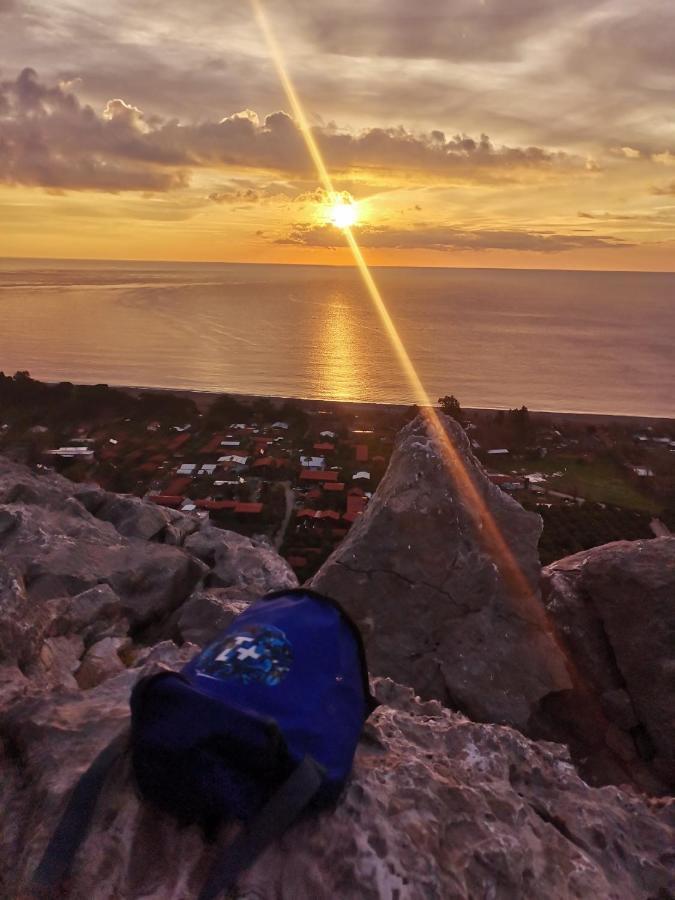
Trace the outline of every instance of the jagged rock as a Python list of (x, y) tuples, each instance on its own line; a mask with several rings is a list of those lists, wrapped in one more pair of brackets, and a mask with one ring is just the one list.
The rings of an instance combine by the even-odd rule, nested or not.
[(98, 485), (91, 483), (73, 484), (73, 495), (76, 500), (81, 503), (88, 512), (95, 514), (107, 499), (111, 495)]
[[(605, 735), (614, 750), (620, 743), (625, 761), (640, 757), (658, 778), (675, 786), (675, 719), (672, 714), (675, 694), (675, 537), (631, 542), (617, 542), (579, 553), (551, 565), (543, 570), (543, 589), (545, 604), (576, 667), (586, 694), (578, 689), (566, 702), (578, 709), (589, 703), (588, 695), (597, 696), (602, 710), (613, 726)], [(577, 736), (590, 745), (595, 736), (589, 728)]]
[(252, 599), (246, 591), (234, 589), (210, 588), (195, 593), (178, 609), (172, 618), (172, 624), (176, 630), (178, 638), (182, 641), (188, 641), (200, 646), (205, 646), (221, 631), (228, 627), (234, 618), (246, 609)]
[[(561, 746), (533, 743), (511, 728), (473, 723), (433, 702), (420, 703), (409, 690), (384, 681), (374, 688), (385, 704), (372, 715), (357, 752), (353, 778), (336, 810), (298, 824), (242, 877), (237, 897), (261, 900), (287, 897), (296, 900), (382, 900), (397, 897), (413, 900), (457, 900), (489, 897), (504, 900), (586, 897), (637, 900), (668, 897), (675, 888), (673, 843), (675, 819), (672, 805), (652, 802), (615, 788), (593, 789), (579, 778)], [(85, 693), (23, 699), (0, 715), (0, 735), (12, 735), (3, 760), (3, 828), (0, 838), (0, 894), (19, 899), (51, 833), (68, 791), (83, 768), (126, 723), (129, 689), (145, 669), (126, 672)], [(218, 847), (204, 844), (196, 828), (178, 829), (173, 820), (137, 800), (126, 761), (115, 768), (100, 799), (90, 834), (79, 854), (67, 895), (75, 900), (96, 897), (122, 897), (126, 900), (180, 900), (197, 895)]]
[(132, 496), (108, 494), (105, 500), (96, 510), (95, 517), (113, 524), (119, 533), (127, 537), (139, 538), (145, 540), (151, 540), (162, 534), (169, 521), (169, 517), (163, 508), (151, 503)]
[(84, 643), (78, 635), (65, 636), (48, 638), (43, 642), (39, 656), (39, 671), (45, 678), (49, 685), (68, 689), (76, 689), (78, 684), (74, 674), (80, 665), (80, 659), (84, 651)]
[[(207, 570), (199, 561), (178, 549), (133, 538), (126, 539), (110, 524), (99, 520), (86, 511), (79, 502), (65, 494), (69, 483), (60, 478), (54, 486), (52, 478), (46, 477), (45, 496), (41, 498), (41, 479), (34, 476), (28, 481), (21, 466), (15, 466), (18, 485), (33, 493), (30, 505), (20, 502), (9, 504), (4, 508), (16, 517), (16, 525), (11, 531), (0, 536), (0, 549), (4, 559), (23, 580), (27, 597), (32, 605), (59, 597), (78, 594), (100, 583), (107, 583), (119, 595), (122, 608), (134, 627), (171, 612), (188, 596)], [(9, 477), (5, 460), (0, 485), (6, 488)]]
[[(310, 582), (313, 587), (339, 600), (364, 633), (371, 671), (411, 685), (424, 697), (435, 697), (477, 719), (526, 726), (532, 712), (545, 695), (571, 687), (563, 656), (548, 633), (536, 587), (528, 607), (514, 602), (512, 592), (483, 545), (454, 476), (445, 465), (420, 416), (400, 432), (387, 472), (365, 513), (354, 524), (349, 534)], [(539, 583), (537, 544), (542, 521), (490, 482), (473, 453), (461, 425), (443, 417), (444, 427), (470, 477), (506, 541), (512, 555), (530, 586)]]
[(184, 541), (184, 548), (207, 564), (211, 570), (206, 580), (208, 587), (238, 588), (249, 592), (252, 597), (263, 594), (271, 590), (297, 586), (298, 581), (290, 566), (265, 542), (259, 541), (206, 524)]
[(53, 614), (49, 634), (56, 635), (72, 633), (81, 634), (87, 646), (104, 631), (114, 625), (118, 625), (124, 635), (128, 629), (128, 621), (122, 614), (122, 601), (109, 585), (104, 583), (95, 586), (73, 597), (60, 598), (46, 602), (45, 607)]
[(129, 645), (128, 639), (111, 637), (107, 637), (94, 644), (87, 650), (75, 675), (76, 681), (79, 687), (84, 690), (91, 689), (110, 677), (126, 669), (119, 652)]

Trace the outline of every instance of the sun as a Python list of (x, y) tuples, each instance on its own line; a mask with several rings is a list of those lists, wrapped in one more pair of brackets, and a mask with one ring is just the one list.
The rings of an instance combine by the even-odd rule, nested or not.
[(358, 211), (357, 204), (350, 200), (341, 199), (329, 205), (328, 210), (328, 217), (332, 224), (337, 227), (342, 229), (351, 227), (357, 222), (358, 216)]

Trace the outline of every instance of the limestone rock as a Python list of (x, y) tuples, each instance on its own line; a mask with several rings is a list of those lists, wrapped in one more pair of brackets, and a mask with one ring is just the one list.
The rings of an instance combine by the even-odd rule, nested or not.
[(127, 537), (138, 538), (145, 540), (157, 539), (163, 532), (170, 519), (163, 508), (154, 504), (132, 496), (108, 494), (105, 500), (96, 510), (96, 518), (112, 523), (119, 533)]
[(221, 631), (228, 627), (235, 617), (245, 610), (251, 601), (250, 595), (245, 591), (229, 588), (210, 588), (196, 592), (175, 612), (172, 623), (175, 627), (177, 638), (204, 647)]
[(249, 592), (251, 596), (261, 595), (272, 590), (298, 586), (297, 579), (290, 566), (265, 542), (256, 540), (206, 524), (184, 541), (184, 548), (204, 562), (211, 570), (206, 580), (208, 586), (216, 587), (237, 588)]
[[(543, 582), (546, 606), (587, 689), (599, 697), (605, 716), (624, 734), (623, 747), (633, 747), (633, 756), (642, 758), (658, 777), (671, 785), (675, 785), (675, 718), (673, 714), (673, 699), (675, 695), (675, 538), (664, 537), (648, 540), (616, 542), (571, 556), (544, 569)], [(577, 696), (571, 701), (579, 708), (584, 701), (583, 696)], [(614, 742), (618, 740), (616, 732), (612, 732)]]
[[(169, 613), (188, 597), (206, 570), (200, 562), (177, 548), (156, 544), (134, 538), (125, 538), (110, 524), (96, 519), (71, 497), (64, 496), (63, 478), (57, 486), (61, 494), (57, 503), (54, 499), (55, 490), (47, 477), (44, 497), (40, 497), (41, 479), (35, 478), (25, 486), (32, 491), (31, 503), (18, 502), (6, 505), (5, 510), (15, 515), (17, 524), (11, 531), (0, 536), (0, 550), (7, 565), (22, 579), (27, 597), (33, 605), (59, 597), (79, 594), (101, 583), (109, 584), (120, 598), (122, 606), (133, 625), (137, 626)], [(23, 467), (17, 467), (20, 487)]]
[[(363, 516), (311, 581), (311, 586), (339, 600), (363, 632), (371, 671), (413, 686), (422, 697), (434, 697), (476, 719), (524, 726), (542, 697), (570, 686), (564, 659), (548, 632), (536, 587), (527, 609), (512, 600), (513, 595), (482, 542), (454, 477), (446, 468), (420, 417), (401, 431), (386, 474)], [(539, 576), (537, 546), (542, 521), (492, 484), (473, 455), (463, 428), (453, 420), (444, 418), (444, 428), (529, 585), (536, 586)]]
[(120, 652), (129, 645), (129, 641), (123, 638), (106, 637), (91, 646), (84, 656), (75, 676), (77, 683), (81, 689), (85, 690), (95, 687), (106, 679), (123, 671), (125, 667), (120, 656)]
[[(675, 888), (672, 852), (675, 820), (672, 804), (654, 803), (616, 788), (592, 789), (579, 778), (561, 746), (533, 743), (511, 728), (473, 723), (433, 702), (420, 703), (409, 690), (384, 681), (374, 687), (385, 703), (372, 716), (357, 752), (352, 780), (336, 810), (301, 822), (257, 861), (241, 880), (236, 896), (253, 900), (335, 900), (387, 900), (396, 896), (410, 900), (457, 900), (489, 897), (504, 900), (586, 897), (635, 900), (670, 896)], [(21, 898), (74, 780), (102, 747), (126, 725), (128, 692), (141, 671), (130, 670), (87, 692), (21, 700), (0, 715), (0, 735), (12, 734), (12, 749), (4, 757), (3, 829), (0, 835), (0, 895)], [(217, 848), (204, 844), (196, 828), (178, 829), (173, 820), (137, 800), (126, 762), (115, 767), (101, 797), (90, 833), (78, 856), (68, 894), (75, 900), (96, 897), (122, 897), (128, 900), (180, 900), (197, 895)]]

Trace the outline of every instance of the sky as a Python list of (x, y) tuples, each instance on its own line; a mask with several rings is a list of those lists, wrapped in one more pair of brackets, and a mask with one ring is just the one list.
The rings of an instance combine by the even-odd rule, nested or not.
[[(336, 189), (357, 203), (356, 237), (371, 265), (675, 271), (675, 2), (669, 0), (438, 0), (262, 0)], [(343, 233), (330, 222), (331, 199), (322, 191), (249, 1), (110, 0), (102, 5), (83, 0), (0, 0), (0, 256), (351, 264)]]

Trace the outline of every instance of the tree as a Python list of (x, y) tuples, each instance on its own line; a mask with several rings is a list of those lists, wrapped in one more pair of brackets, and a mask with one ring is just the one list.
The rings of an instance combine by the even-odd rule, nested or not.
[(457, 421), (461, 421), (462, 415), (461, 407), (459, 401), (452, 395), (446, 395), (438, 400), (439, 405), (441, 410), (444, 414), (449, 416)]

